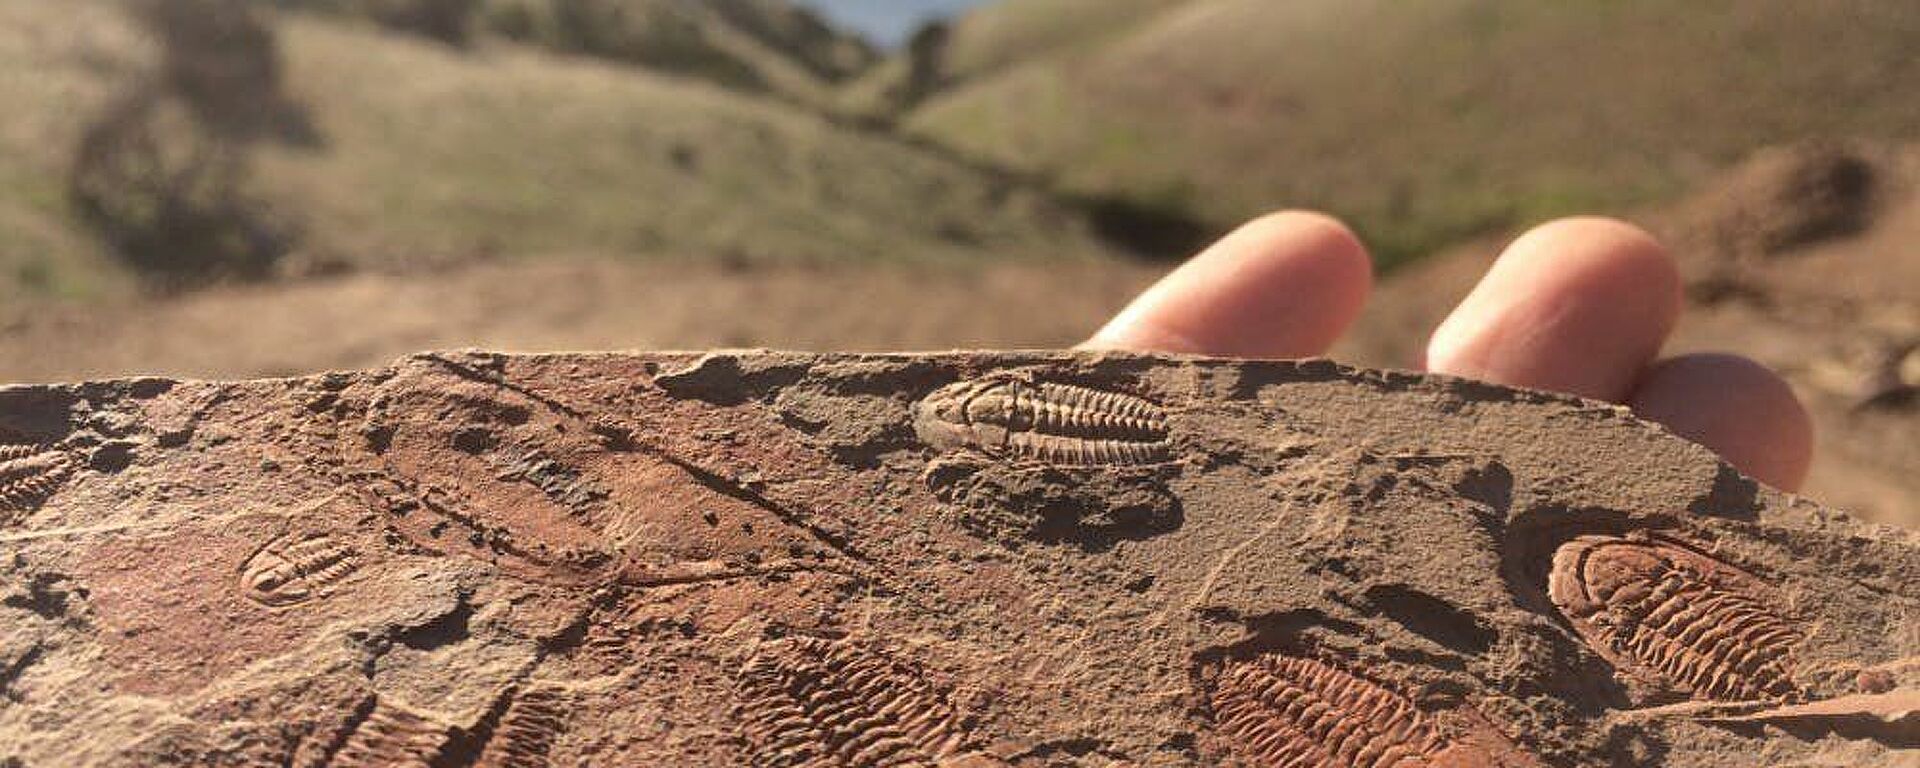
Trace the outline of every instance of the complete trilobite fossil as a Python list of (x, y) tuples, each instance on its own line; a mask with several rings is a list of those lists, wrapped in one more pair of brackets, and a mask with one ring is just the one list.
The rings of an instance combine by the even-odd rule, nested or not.
[(1488, 728), (1466, 729), (1447, 726), (1417, 708), (1407, 697), (1331, 664), (1314, 659), (1276, 654), (1264, 654), (1222, 666), (1209, 693), (1209, 703), (1216, 727), (1229, 738), (1234, 754), (1247, 764), (1277, 768), (1443, 768), (1536, 766), (1539, 762)]
[(74, 469), (73, 459), (68, 453), (48, 446), (9, 444), (0, 446), (0, 512), (16, 512), (26, 510), (52, 496), (71, 475)]
[(1804, 637), (1799, 628), (1774, 608), (1770, 589), (1759, 579), (1731, 565), (1673, 542), (1585, 535), (1557, 548), (1548, 580), (1549, 597), (1580, 634), (1613, 664), (1652, 672), (1665, 687), (1708, 700), (1793, 699), (1799, 695), (1793, 677), (1794, 651)]
[(974, 449), (995, 457), (1026, 458), (1065, 465), (1138, 465), (1168, 462), (1170, 452), (1166, 414), (1160, 407), (1140, 397), (1079, 386), (1041, 381), (1005, 374), (956, 383), (933, 392), (915, 406), (914, 430), (925, 443), (942, 450)]
[(878, 768), (882, 766), (939, 766), (973, 764), (973, 756), (962, 754), (967, 736), (955, 707), (915, 669), (875, 649), (854, 642), (798, 637), (770, 642), (744, 666), (738, 681), (741, 700), (736, 712), (756, 766)]
[(322, 594), (333, 585), (344, 579), (357, 568), (357, 554), (353, 549), (326, 535), (301, 536), (288, 534), (274, 539), (248, 559), (242, 567), (240, 585), (242, 593), (256, 602), (273, 607), (283, 607), (300, 603)]

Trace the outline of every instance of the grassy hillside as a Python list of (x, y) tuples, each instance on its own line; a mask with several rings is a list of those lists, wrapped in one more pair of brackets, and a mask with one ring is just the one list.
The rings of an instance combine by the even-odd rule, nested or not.
[(816, 107), (826, 104), (835, 84), (862, 72), (878, 60), (878, 54), (866, 41), (827, 24), (815, 14), (786, 0), (257, 0), (282, 8), (327, 14), (463, 47), (495, 35), (555, 52), (587, 56), (702, 78), (731, 88), (774, 95), (785, 100)]
[(941, 66), (943, 77), (952, 82), (968, 80), (1024, 62), (1051, 57), (1095, 46), (1165, 11), (1186, 4), (1192, 0), (1003, 0), (979, 8), (955, 21)]
[(782, 0), (485, 0), (478, 4), (473, 25), (481, 33), (500, 35), (553, 51), (583, 55), (703, 78), (735, 89), (772, 94), (794, 103), (818, 107), (829, 102), (834, 85), (867, 69), (879, 56), (867, 43), (831, 27), (811, 13)]
[(1389, 259), (1406, 258), (1479, 231), (1573, 210), (1614, 208), (1661, 199), (1761, 145), (1816, 135), (1901, 139), (1920, 133), (1920, 37), (1920, 7), (1901, 0), (1707, 0), (1679, 5), (1651, 0), (1544, 3), (1519, 0), (1289, 0), (1191, 0), (1095, 35), (1093, 43), (1042, 44), (1055, 54), (1033, 57), (964, 52), (1017, 50), (1032, 28), (1050, 29), (1068, 0), (1008, 0), (961, 27), (1016, 30), (952, 47), (958, 72), (1012, 59), (1017, 63), (933, 98), (906, 121), (912, 130), (978, 158), (1055, 176), (1072, 190), (1119, 195), (1223, 222), (1284, 204), (1326, 208), (1353, 218)]
[(1007, 0), (978, 7), (954, 20), (929, 24), (913, 35), (901, 50), (865, 70), (861, 75), (842, 85), (831, 107), (839, 113), (890, 125), (931, 95), (1020, 64), (1044, 60), (1086, 50), (1188, 0)]
[(713, 254), (770, 259), (941, 259), (990, 251), (1027, 256), (1087, 251), (1067, 217), (1035, 197), (951, 162), (888, 140), (849, 132), (796, 110), (697, 83), (588, 61), (565, 61), (509, 46), (472, 56), (303, 19), (284, 26), (293, 90), (312, 108), (327, 144), (322, 151), (276, 150), (265, 171), (274, 197), (300, 201), (320, 242), (354, 253), (483, 249), (513, 254), (577, 251)]
[(0, 77), (0, 104), (8, 105), (0, 115), (0, 302), (24, 296), (87, 297), (123, 294), (132, 282), (116, 269), (100, 244), (74, 221), (66, 196), (66, 175), (82, 125), (113, 93), (117, 79), (151, 66), (151, 53), (120, 15), (100, 3), (51, 4), (32, 0), (0, 0), (0, 69), (33, 75)]
[[(409, 268), (425, 262), (556, 255), (718, 258), (733, 261), (939, 261), (981, 257), (1050, 258), (1104, 254), (1076, 215), (1034, 192), (887, 137), (848, 131), (801, 110), (690, 79), (499, 43), (463, 50), (326, 17), (294, 14), (278, 20), (288, 95), (306, 108), (319, 141), (309, 146), (273, 146), (257, 150), (250, 192), (299, 233), (296, 253), (322, 263)], [(64, 185), (78, 135), (99, 106), (150, 66), (151, 53), (128, 23), (104, 3), (0, 0), (0, 67), (36, 76), (4, 79), (0, 142), (0, 295), (111, 296), (125, 291), (128, 282), (70, 212)]]

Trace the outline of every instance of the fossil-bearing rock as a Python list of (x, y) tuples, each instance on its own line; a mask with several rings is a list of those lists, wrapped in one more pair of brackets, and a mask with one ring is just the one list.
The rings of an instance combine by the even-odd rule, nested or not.
[(1644, 666), (1666, 686), (1710, 700), (1790, 699), (1797, 695), (1792, 658), (1795, 650), (1805, 639), (1805, 633), (1777, 608), (1765, 583), (1733, 566), (1675, 542), (1588, 535), (1560, 546), (1548, 584), (1552, 600), (1595, 648), (1622, 663)]
[(236, 383), (131, 380), (0, 391), (0, 765), (675, 765), (1031, 766), (1334, 765), (1744, 766), (1754, 764), (1896, 766), (1920, 746), (1901, 707), (1920, 683), (1920, 540), (1757, 485), (1700, 448), (1609, 405), (1440, 377), (1353, 369), (1326, 362), (1247, 362), (1092, 353), (825, 355), (744, 352), (574, 355), (424, 354), (375, 371)]

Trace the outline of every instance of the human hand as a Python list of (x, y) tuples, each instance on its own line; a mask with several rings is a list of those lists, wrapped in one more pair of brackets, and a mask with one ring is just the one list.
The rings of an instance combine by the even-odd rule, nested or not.
[[(1750, 359), (1734, 355), (1698, 354), (1662, 359), (1657, 356), (1682, 311), (1681, 279), (1665, 247), (1639, 228), (1609, 219), (1573, 218), (1542, 225), (1510, 244), (1474, 290), (1433, 333), (1426, 350), (1427, 370), (1516, 386), (1553, 390), (1619, 403), (1716, 452), (1742, 471), (1777, 488), (1795, 491), (1804, 480), (1813, 451), (1811, 418), (1782, 378)], [(1306, 212), (1284, 212), (1258, 219), (1226, 237), (1151, 287), (1089, 340), (1085, 347), (1245, 357), (1284, 358), (1323, 355), (1357, 317), (1372, 287), (1371, 261), (1355, 234), (1334, 219)]]

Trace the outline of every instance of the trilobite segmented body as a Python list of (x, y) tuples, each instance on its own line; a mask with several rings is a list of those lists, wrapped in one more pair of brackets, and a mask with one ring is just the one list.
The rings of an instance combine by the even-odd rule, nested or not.
[(282, 607), (300, 603), (324, 593), (330, 586), (344, 579), (357, 568), (357, 555), (353, 549), (326, 535), (304, 537), (285, 535), (273, 540), (247, 560), (243, 566), (240, 578), (240, 590), (252, 600), (267, 606)]
[(746, 665), (739, 678), (740, 705), (738, 710), (754, 765), (792, 768), (936, 766), (953, 764), (965, 739), (959, 716), (942, 695), (914, 669), (870, 648), (853, 643), (812, 638), (791, 638), (769, 644)]
[(565, 731), (569, 715), (569, 700), (559, 689), (548, 687), (534, 687), (514, 694), (496, 723), (483, 751), (475, 764), (479, 768), (545, 768), (550, 765), (550, 754), (555, 743)]
[(1549, 597), (1585, 639), (1615, 664), (1632, 664), (1653, 672), (1670, 687), (1707, 700), (1790, 699), (1799, 692), (1792, 678), (1794, 651), (1805, 635), (1771, 606), (1768, 587), (1753, 575), (1675, 543), (1589, 535), (1564, 544), (1556, 551), (1548, 580)]
[(1118, 464), (1135, 465), (1162, 463), (1169, 459), (1167, 418), (1161, 408), (1140, 397), (1084, 387), (999, 376), (949, 385), (927, 396), (915, 408), (915, 430), (927, 444), (945, 450), (972, 448), (997, 457), (1030, 458), (1057, 464), (1084, 465)]
[(72, 473), (74, 468), (73, 460), (66, 452), (43, 446), (10, 444), (0, 446), (0, 512), (15, 512), (27, 510), (54, 494)]
[(1534, 759), (1491, 732), (1456, 733), (1444, 728), (1401, 694), (1319, 660), (1274, 654), (1267, 654), (1225, 665), (1210, 692), (1209, 702), (1217, 728), (1230, 738), (1235, 754), (1248, 764), (1276, 768), (1452, 768), (1538, 765)]
[(426, 768), (437, 764), (452, 731), (450, 727), (429, 716), (393, 702), (382, 700), (376, 703), (366, 718), (355, 726), (327, 764), (332, 768), (371, 768), (391, 766), (406, 766), (410, 768)]

